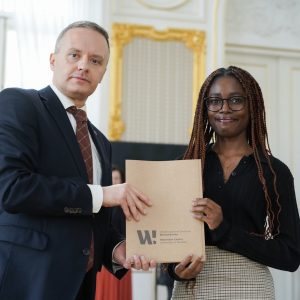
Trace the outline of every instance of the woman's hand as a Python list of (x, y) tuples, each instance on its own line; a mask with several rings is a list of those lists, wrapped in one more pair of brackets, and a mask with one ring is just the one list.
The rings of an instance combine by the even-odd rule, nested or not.
[(202, 257), (197, 257), (193, 259), (193, 255), (188, 255), (187, 257), (176, 266), (174, 271), (177, 276), (183, 279), (187, 279), (187, 280), (195, 278), (198, 274), (202, 271), (204, 263), (202, 260)]
[(209, 229), (213, 230), (217, 228), (223, 220), (223, 216), (222, 209), (219, 205), (212, 200), (208, 198), (195, 198), (197, 199), (192, 202), (192, 209), (193, 217), (196, 219), (204, 221), (207, 225), (208, 225)]

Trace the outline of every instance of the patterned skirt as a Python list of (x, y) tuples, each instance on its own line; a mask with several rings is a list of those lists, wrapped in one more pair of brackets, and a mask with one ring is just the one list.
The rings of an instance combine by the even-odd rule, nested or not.
[(275, 295), (272, 275), (267, 267), (251, 260), (241, 255), (223, 250), (213, 246), (206, 246), (206, 255), (207, 259), (202, 270), (198, 275), (194, 287), (191, 287), (191, 281), (188, 287), (186, 282), (181, 282), (175, 281), (172, 297), (172, 300), (226, 300), (275, 300)]

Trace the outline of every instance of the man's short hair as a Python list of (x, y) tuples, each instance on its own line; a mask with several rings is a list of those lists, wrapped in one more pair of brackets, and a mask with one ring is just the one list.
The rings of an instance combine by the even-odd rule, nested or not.
[(67, 31), (68, 31), (75, 28), (85, 28), (93, 30), (101, 34), (105, 39), (109, 49), (110, 47), (109, 40), (109, 36), (106, 30), (97, 24), (93, 22), (89, 21), (77, 21), (70, 24), (61, 31), (56, 40), (55, 47), (55, 52), (58, 52), (59, 48), (59, 44), (61, 40)]

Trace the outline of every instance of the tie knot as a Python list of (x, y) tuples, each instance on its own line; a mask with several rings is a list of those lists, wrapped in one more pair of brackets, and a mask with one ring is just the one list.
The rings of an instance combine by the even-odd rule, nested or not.
[(76, 106), (72, 106), (66, 109), (66, 110), (73, 115), (77, 123), (78, 122), (82, 122), (87, 121), (87, 115), (85, 111), (81, 109), (77, 109), (77, 107)]

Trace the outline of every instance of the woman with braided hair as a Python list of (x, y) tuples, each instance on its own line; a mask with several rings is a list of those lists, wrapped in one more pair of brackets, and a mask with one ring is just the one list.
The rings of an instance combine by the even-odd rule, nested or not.
[(176, 280), (172, 299), (231, 299), (275, 299), (272, 277), (267, 267), (294, 272), (298, 268), (300, 261), (300, 224), (292, 174), (286, 165), (272, 155), (269, 145), (266, 124), (264, 102), (260, 87), (254, 78), (247, 71), (231, 65), (228, 69), (220, 68), (207, 77), (200, 91), (192, 134), (184, 159), (202, 159), (204, 198), (194, 199), (192, 206), (192, 217), (205, 222), (206, 248), (206, 262), (202, 262), (202, 258), (190, 255), (178, 264), (168, 265), (170, 275)]

